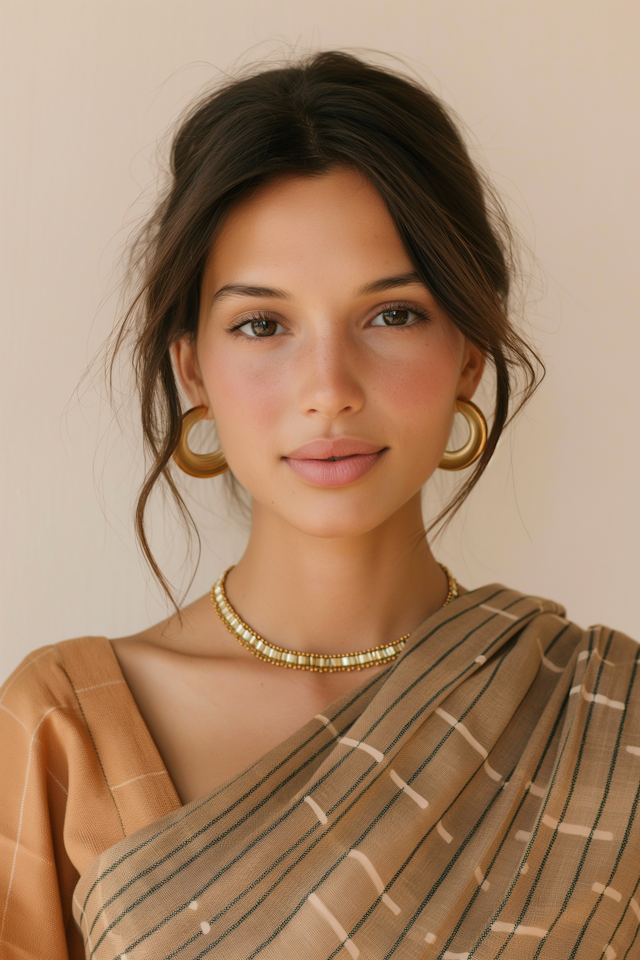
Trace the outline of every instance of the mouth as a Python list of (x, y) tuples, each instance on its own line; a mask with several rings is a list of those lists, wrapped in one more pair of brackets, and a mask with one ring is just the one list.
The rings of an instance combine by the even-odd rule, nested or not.
[(364, 441), (347, 438), (339, 438), (334, 440), (316, 440), (297, 449), (283, 459), (297, 475), (312, 485), (323, 487), (337, 487), (351, 484), (368, 474), (384, 455), (388, 448), (374, 445)]

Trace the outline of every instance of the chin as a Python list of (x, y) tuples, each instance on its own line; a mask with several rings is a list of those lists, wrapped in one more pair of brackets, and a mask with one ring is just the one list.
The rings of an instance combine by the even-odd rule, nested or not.
[(306, 535), (325, 539), (355, 537), (366, 534), (380, 526), (398, 507), (393, 507), (389, 511), (381, 510), (380, 502), (368, 497), (369, 503), (345, 503), (331, 502), (313, 506), (300, 504), (298, 509), (292, 512), (290, 503), (283, 509), (278, 509), (278, 505), (273, 505), (276, 511), (288, 524)]

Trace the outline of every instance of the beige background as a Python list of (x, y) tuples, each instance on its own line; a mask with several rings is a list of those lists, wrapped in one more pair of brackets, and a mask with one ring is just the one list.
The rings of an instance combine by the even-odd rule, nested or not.
[[(262, 0), (4, 0), (2, 14), (3, 249), (1, 402), (1, 675), (6, 675), (32, 647), (87, 632), (113, 636), (134, 631), (163, 615), (165, 607), (141, 565), (132, 533), (132, 497), (141, 475), (135, 424), (121, 436), (93, 382), (74, 393), (85, 366), (111, 328), (117, 300), (117, 257), (131, 225), (153, 195), (161, 137), (190, 98), (243, 55), (251, 60), (283, 48), (369, 47), (402, 55), (463, 118), (538, 260), (537, 280), (530, 292), (529, 327), (548, 363), (548, 378), (526, 414), (503, 443), (481, 487), (436, 551), (470, 587), (493, 579), (562, 601), (580, 623), (608, 622), (640, 638), (638, 544), (640, 532), (637, 374), (640, 354), (638, 315), (638, 119), (640, 6), (624, 0)], [(245, 531), (229, 519), (217, 480), (195, 488), (206, 549), (192, 594), (204, 591), (221, 570), (240, 555)], [(180, 568), (179, 544), (157, 510), (156, 536), (170, 569)], [(432, 507), (446, 490), (441, 480), (426, 493)]]

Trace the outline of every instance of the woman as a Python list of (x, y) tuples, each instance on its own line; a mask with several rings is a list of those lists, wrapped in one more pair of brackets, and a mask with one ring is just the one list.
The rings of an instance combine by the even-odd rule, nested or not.
[[(231, 82), (195, 106), (178, 131), (172, 152), (172, 184), (143, 237), (141, 287), (117, 342), (133, 333), (145, 439), (153, 461), (137, 507), (138, 532), (148, 560), (163, 580), (145, 535), (145, 504), (159, 479), (180, 499), (172, 464), (201, 479), (230, 470), (252, 499), (252, 532), (243, 558), (205, 596), (156, 627), (124, 639), (84, 638), (42, 648), (29, 655), (2, 690), (2, 942), (7, 958), (318, 958), (611, 958), (637, 956), (640, 919), (638, 793), (640, 778), (636, 643), (606, 628), (579, 629), (557, 604), (494, 584), (466, 593), (431, 554), (422, 519), (420, 490), (437, 469), (473, 469), (444, 515), (459, 506), (484, 471), (511, 410), (518, 381), (525, 400), (536, 385), (536, 359), (508, 320), (509, 259), (503, 219), (488, 210), (488, 193), (443, 105), (416, 84), (343, 54), (329, 53)], [(190, 452), (189, 430), (201, 418), (214, 419), (221, 449), (205, 456)], [(497, 387), (490, 431), (472, 398), (488, 362)], [(456, 411), (469, 423), (469, 439), (458, 451), (445, 450)]]

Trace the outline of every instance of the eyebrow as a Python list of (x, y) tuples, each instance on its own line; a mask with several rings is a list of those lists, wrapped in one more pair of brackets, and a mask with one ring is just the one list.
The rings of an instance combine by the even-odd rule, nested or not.
[(360, 289), (359, 294), (364, 295), (380, 292), (387, 289), (414, 284), (423, 284), (415, 270), (407, 273), (380, 279), (367, 284)]
[[(211, 306), (227, 297), (236, 296), (290, 300), (292, 296), (282, 289), (236, 283), (231, 283), (223, 286), (215, 293), (211, 301)], [(358, 295), (362, 296), (393, 288), (422, 282), (416, 272), (412, 271), (407, 273), (379, 279), (366, 284), (360, 288)]]
[(281, 289), (249, 285), (234, 283), (223, 285), (217, 292), (216, 292), (211, 301), (212, 306), (220, 300), (230, 296), (241, 296), (259, 298), (274, 298), (287, 300), (291, 299), (290, 295)]

